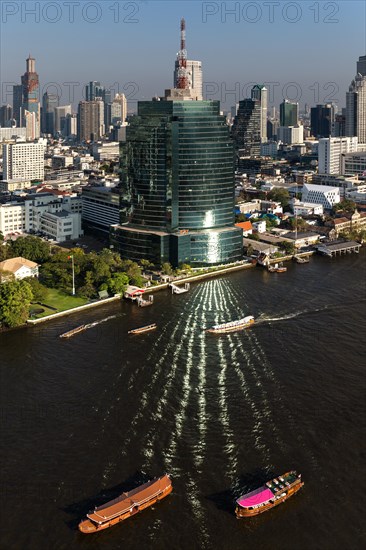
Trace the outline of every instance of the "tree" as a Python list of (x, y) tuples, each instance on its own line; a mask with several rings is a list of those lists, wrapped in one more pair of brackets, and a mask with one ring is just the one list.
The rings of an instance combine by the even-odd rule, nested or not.
[(355, 212), (356, 208), (356, 203), (353, 201), (349, 199), (343, 199), (342, 201), (338, 203), (333, 205), (333, 212), (337, 212), (339, 211), (346, 212), (352, 214)]
[(44, 302), (47, 296), (47, 288), (39, 282), (39, 280), (35, 277), (29, 277), (25, 279), (24, 279), (29, 285), (31, 288), (33, 296), (33, 301), (36, 302), (40, 302), (40, 303)]
[(131, 261), (126, 273), (129, 279), (129, 282), (133, 285), (137, 285), (135, 286), (141, 287), (145, 284), (145, 280), (142, 275), (141, 269), (136, 262)]
[(146, 259), (142, 259), (140, 262), (141, 266), (143, 269), (145, 271), (152, 267), (153, 267), (153, 265), (150, 261)]
[(0, 324), (7, 327), (15, 327), (25, 323), (29, 316), (29, 309), (33, 296), (32, 290), (27, 281), (19, 280), (4, 283), (0, 285)]
[(268, 198), (273, 201), (280, 202), (282, 207), (284, 208), (288, 206), (290, 197), (288, 190), (283, 188), (273, 188), (268, 194)]
[(295, 244), (287, 241), (281, 241), (279, 244), (280, 248), (284, 250), (287, 255), (291, 255), (295, 254), (296, 250)]
[(93, 274), (91, 271), (87, 271), (85, 274), (84, 284), (78, 289), (78, 295), (79, 295), (86, 298), (91, 298), (96, 292), (96, 290), (94, 284), (94, 279)]
[(16, 257), (20, 256), (32, 261), (39, 263), (44, 263), (49, 259), (50, 255), (49, 244), (37, 237), (31, 236), (24, 237), (20, 237), (14, 241), (11, 241), (10, 246), (10, 257)]
[(173, 271), (173, 269), (170, 263), (168, 262), (164, 262), (162, 265), (162, 269), (161, 267), (162, 273), (163, 273), (167, 275), (172, 275)]
[(108, 284), (108, 288), (112, 293), (117, 294), (123, 294), (125, 291), (129, 282), (129, 279), (126, 273), (114, 273), (108, 281), (107, 284)]
[(307, 228), (307, 224), (305, 220), (303, 218), (299, 217), (293, 217), (289, 219), (289, 224), (291, 228), (291, 229), (295, 230), (297, 228), (298, 232), (300, 230), (303, 230)]

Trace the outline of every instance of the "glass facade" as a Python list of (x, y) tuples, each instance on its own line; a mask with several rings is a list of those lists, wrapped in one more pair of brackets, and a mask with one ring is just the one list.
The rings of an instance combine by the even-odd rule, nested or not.
[(261, 102), (257, 99), (245, 99), (239, 102), (239, 106), (237, 116), (235, 117), (232, 129), (232, 134), (236, 144), (236, 146), (242, 156), (260, 156), (261, 134)]
[[(127, 130), (126, 143), (121, 145), (121, 226), (112, 232), (118, 237), (120, 253), (126, 257), (132, 252), (133, 229), (139, 234), (136, 245), (144, 258), (151, 248), (157, 253), (157, 248), (152, 246), (151, 235), (160, 236), (165, 244), (160, 246), (160, 257), (167, 262), (167, 249), (170, 263), (214, 264), (240, 259), (242, 248), (240, 231), (234, 227), (234, 151), (225, 117), (220, 114), (219, 101), (161, 101), (138, 102), (138, 116), (132, 118)], [(231, 237), (233, 245), (229, 247), (227, 228), (231, 228)], [(165, 243), (165, 234), (169, 236), (169, 248)], [(199, 239), (192, 234), (201, 231)], [(141, 239), (146, 239), (146, 245), (141, 246)]]

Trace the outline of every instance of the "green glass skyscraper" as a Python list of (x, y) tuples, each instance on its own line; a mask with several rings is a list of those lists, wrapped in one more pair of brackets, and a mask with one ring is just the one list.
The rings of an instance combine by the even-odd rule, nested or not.
[(196, 100), (196, 94), (189, 87), (185, 41), (185, 20), (181, 19), (181, 48), (178, 54), (177, 87), (166, 91), (164, 97), (138, 103), (138, 113), (127, 128), (126, 141), (121, 147), (121, 225), (112, 226), (111, 240), (124, 258), (135, 260), (148, 259), (156, 265), (168, 261), (174, 266), (184, 263), (195, 265), (214, 265), (236, 261), (242, 259), (242, 230), (234, 225), (234, 150), (225, 117), (221, 115), (219, 101)]
[(220, 114), (219, 101), (172, 100), (164, 99), (159, 101), (139, 102), (137, 116), (133, 118), (127, 130), (127, 142), (121, 146), (122, 202), (121, 225), (113, 227), (112, 239), (123, 257), (135, 260), (148, 259), (157, 265), (167, 260), (175, 266), (185, 262), (194, 265), (214, 265), (239, 260), (242, 256), (242, 230), (234, 226), (234, 158), (233, 147), (225, 117)]

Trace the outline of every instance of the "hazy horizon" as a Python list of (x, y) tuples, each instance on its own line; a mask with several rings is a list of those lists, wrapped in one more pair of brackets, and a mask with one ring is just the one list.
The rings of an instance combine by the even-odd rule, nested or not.
[(301, 107), (333, 101), (341, 108), (345, 106), (346, 91), (356, 73), (356, 62), (361, 55), (365, 55), (365, 2), (167, 2), (119, 2), (107, 0), (103, 2), (3, 2), (1, 6), (1, 42), (0, 75), (2, 86), (1, 104), (12, 103), (11, 86), (20, 83), (20, 77), (25, 71), (25, 61), (30, 53), (35, 59), (40, 81), (40, 98), (46, 90), (61, 95), (60, 104), (72, 103), (75, 110), (87, 82), (94, 80), (127, 96), (130, 111), (135, 109), (137, 101), (164, 94), (165, 88), (172, 87), (174, 64), (179, 45), (180, 17), (186, 18), (188, 58), (202, 61), (204, 88), (206, 98), (220, 100), (225, 111), (238, 101), (250, 95), (250, 88), (254, 83), (265, 84), (269, 89), (269, 104), (277, 107), (284, 97), (299, 102)]

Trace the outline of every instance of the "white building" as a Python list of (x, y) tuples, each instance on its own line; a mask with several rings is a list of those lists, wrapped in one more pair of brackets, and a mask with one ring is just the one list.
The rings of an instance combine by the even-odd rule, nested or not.
[[(190, 88), (192, 92), (192, 97), (197, 100), (203, 100), (203, 88), (202, 65), (202, 61), (187, 60), (188, 83)], [(174, 80), (174, 88), (177, 88), (178, 80), (178, 75), (179, 61), (177, 60), (175, 61)]]
[(0, 205), (0, 230), (5, 237), (15, 233), (19, 234), (24, 233), (40, 233), (59, 242), (62, 242), (79, 238), (83, 233), (81, 226), (81, 198), (75, 195), (58, 197), (52, 193), (39, 193), (26, 196), (25, 202), (13, 202)]
[(13, 127), (9, 128), (0, 128), (0, 142), (20, 139), (25, 141), (26, 139), (26, 128), (20, 127)]
[(352, 200), (357, 203), (359, 203), (366, 204), (366, 185), (358, 185), (357, 187), (349, 189), (345, 191), (345, 198), (348, 199)]
[(38, 264), (22, 257), (18, 257), (9, 259), (0, 262), (0, 283), (1, 281), (1, 272), (12, 273), (15, 279), (20, 280), (29, 277), (38, 277), (39, 274), (38, 269)]
[(127, 115), (127, 100), (125, 95), (117, 93), (111, 105), (111, 123), (114, 124), (118, 121), (125, 122)]
[(337, 187), (333, 187), (321, 185), (317, 185), (305, 183), (303, 187), (302, 194), (302, 202), (304, 203), (319, 204), (323, 205), (324, 209), (331, 209), (335, 203), (336, 204), (340, 202), (340, 189)]
[(329, 138), (323, 138), (319, 140), (318, 155), (318, 170), (319, 174), (341, 174), (342, 167), (341, 166), (341, 162), (342, 154), (357, 152), (358, 146), (358, 137), (331, 137)]
[(364, 152), (360, 152), (346, 153), (341, 155), (341, 174), (347, 176), (357, 175), (358, 176), (366, 176), (366, 151)]
[(293, 199), (292, 204), (292, 210), (295, 216), (303, 216), (322, 215), (324, 211), (323, 204), (308, 203), (302, 202), (297, 199)]
[(264, 220), (260, 220), (256, 222), (254, 222), (252, 223), (253, 229), (255, 232), (260, 233), (264, 233), (266, 230), (266, 221)]
[(99, 161), (112, 160), (119, 160), (119, 142), (104, 142), (102, 143), (96, 143), (92, 145), (92, 154), (95, 160)]
[(302, 144), (304, 141), (304, 128), (301, 124), (296, 126), (280, 126), (277, 131), (277, 140), (287, 145), (298, 144)]
[(38, 180), (42, 181), (44, 178), (44, 145), (40, 143), (5, 143), (3, 146), (3, 180), (11, 183), (22, 182), (29, 182), (33, 180)]
[(60, 133), (65, 136), (67, 135), (66, 128), (66, 120), (68, 115), (71, 116), (72, 114), (72, 106), (71, 104), (69, 105), (59, 106), (54, 108), (55, 116), (55, 133)]
[(346, 95), (346, 135), (351, 137), (357, 135), (359, 143), (366, 143), (366, 77), (358, 73), (352, 82)]

